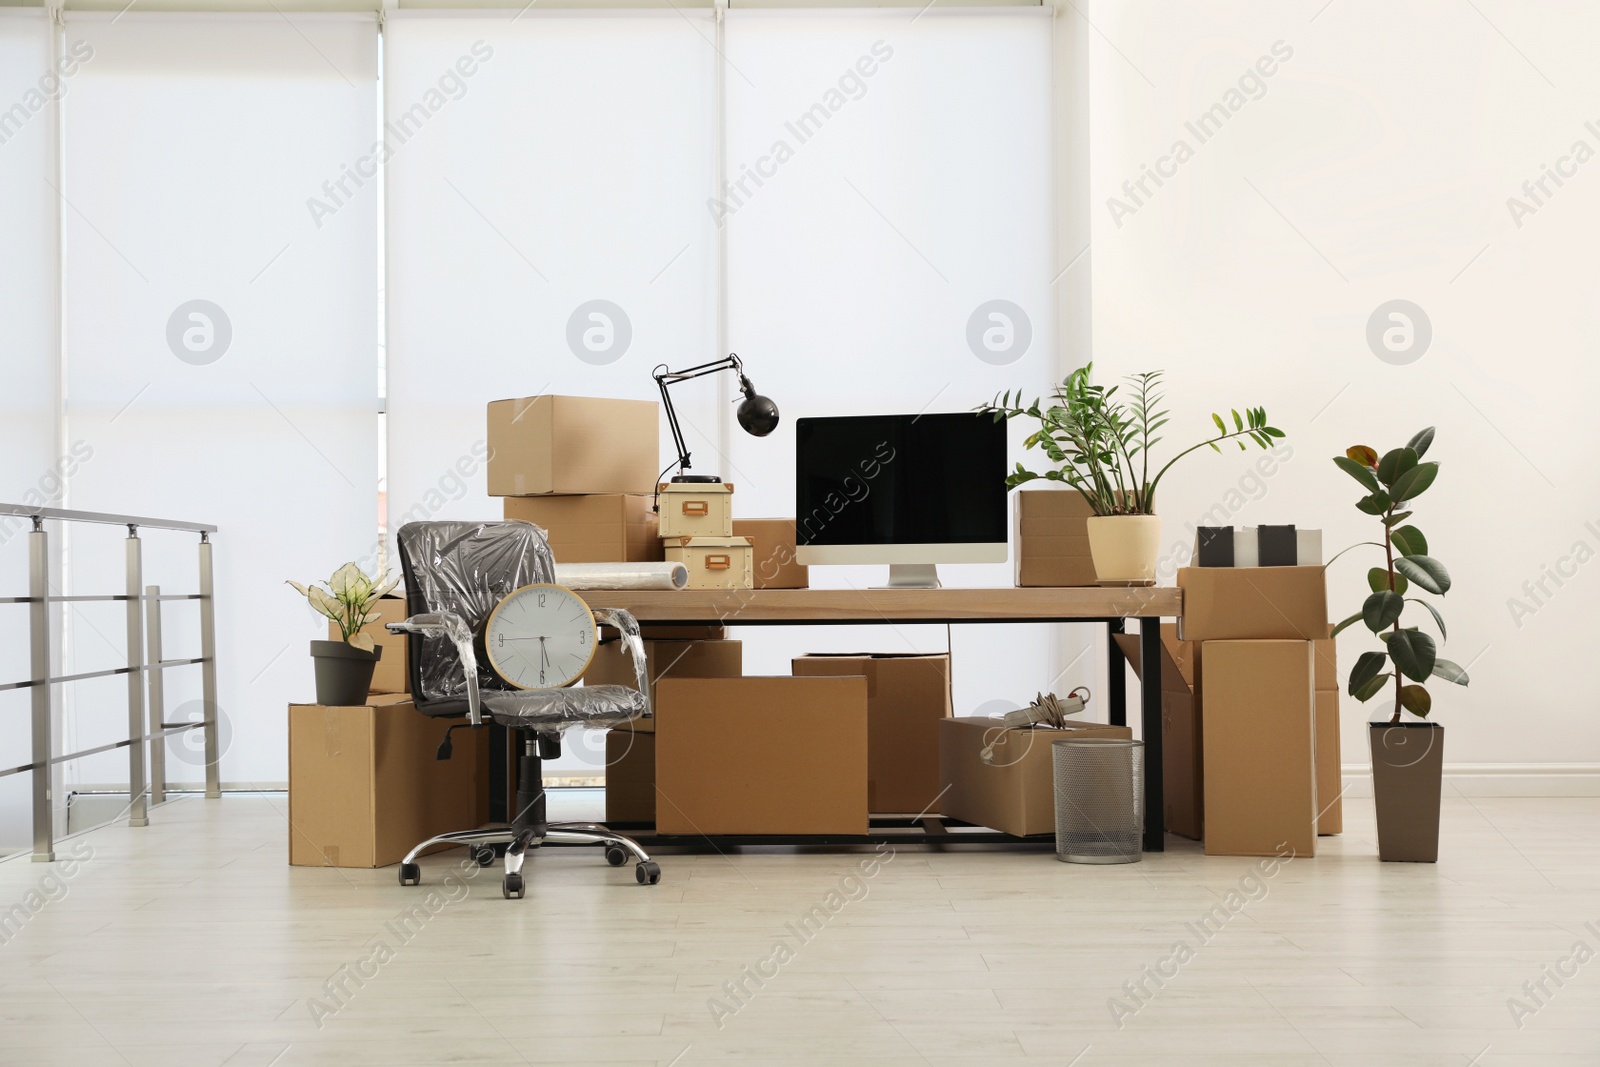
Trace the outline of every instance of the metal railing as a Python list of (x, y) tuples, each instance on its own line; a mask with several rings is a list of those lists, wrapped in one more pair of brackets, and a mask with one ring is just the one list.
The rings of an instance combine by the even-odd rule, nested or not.
[[(32, 771), (33, 861), (53, 862), (52, 772), (59, 763), (125, 747), (129, 750), (129, 826), (148, 826), (148, 803), (162, 803), (166, 792), (164, 743), (167, 735), (197, 727), (204, 730), (205, 796), (219, 798), (215, 617), (212, 548), (209, 538), (216, 526), (133, 516), (0, 504), (0, 515), (29, 518), (29, 594), (25, 597), (0, 597), (0, 604), (27, 604), (30, 610), (31, 678), (0, 685), (0, 690), (32, 688), (31, 762), (0, 770), (0, 778)], [(50, 593), (48, 536), (45, 521), (78, 522), (127, 526), (125, 547), (126, 589), (124, 594), (67, 596)], [(50, 604), (118, 601), (126, 603), (127, 666), (75, 674), (51, 675)], [(54, 691), (56, 684), (117, 675), (127, 675), (128, 739), (59, 755), (53, 751)], [(141, 528), (198, 533), (198, 593), (162, 595), (158, 586), (143, 586)], [(175, 600), (197, 600), (200, 606), (201, 656), (192, 659), (162, 660), (160, 603)], [(198, 722), (166, 723), (163, 672), (169, 668), (198, 664), (202, 670), (202, 719)]]

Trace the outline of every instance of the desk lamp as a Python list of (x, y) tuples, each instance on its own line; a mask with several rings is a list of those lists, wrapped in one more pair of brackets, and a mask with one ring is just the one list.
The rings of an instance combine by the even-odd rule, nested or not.
[(676, 483), (719, 483), (723, 480), (719, 475), (687, 474), (691, 461), (667, 387), (675, 383), (727, 370), (736, 373), (744, 399), (740, 402), (737, 412), (738, 423), (751, 435), (761, 437), (769, 435), (779, 424), (779, 409), (770, 398), (756, 393), (752, 384), (743, 372), (741, 360), (735, 353), (724, 358), (677, 372), (671, 371), (663, 364), (654, 369), (653, 376), (659, 388), (677, 452), (679, 473), (670, 480)]

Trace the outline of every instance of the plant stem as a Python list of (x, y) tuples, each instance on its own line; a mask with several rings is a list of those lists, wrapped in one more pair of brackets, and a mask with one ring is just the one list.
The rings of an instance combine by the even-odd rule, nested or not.
[(1151, 497), (1153, 497), (1155, 488), (1167, 471), (1180, 459), (1199, 448), (1217, 444), (1240, 436), (1244, 436), (1253, 432), (1251, 428), (1225, 433), (1218, 437), (1204, 441), (1181, 451), (1165, 464), (1158, 472), (1156, 476), (1149, 484)]
[[(1391, 591), (1398, 592), (1393, 557), (1393, 543), (1388, 535), (1389, 529), (1388, 523), (1384, 522), (1385, 537), (1384, 544), (1388, 577), (1388, 586)], [(1399, 664), (1395, 662), (1395, 704), (1391, 723), (1397, 725), (1400, 721), (1402, 706), (1401, 700), (1402, 674)], [(1392, 625), (1392, 632), (1397, 634), (1400, 629), (1398, 616)], [(1384, 518), (1391, 518), (1395, 509), (1392, 504)]]

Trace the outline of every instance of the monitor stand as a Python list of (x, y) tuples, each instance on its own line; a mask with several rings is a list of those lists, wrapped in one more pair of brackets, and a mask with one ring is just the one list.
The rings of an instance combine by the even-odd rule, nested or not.
[(888, 585), (879, 588), (897, 589), (902, 588), (937, 588), (941, 586), (935, 564), (891, 563), (890, 567)]

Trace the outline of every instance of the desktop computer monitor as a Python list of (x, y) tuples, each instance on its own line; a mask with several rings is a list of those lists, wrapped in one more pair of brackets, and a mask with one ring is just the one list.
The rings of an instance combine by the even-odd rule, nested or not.
[(981, 412), (799, 418), (796, 422), (796, 526), (798, 563), (809, 565), (889, 563), (891, 586), (937, 586), (937, 563), (1005, 562), (1007, 555), (1006, 425)]

